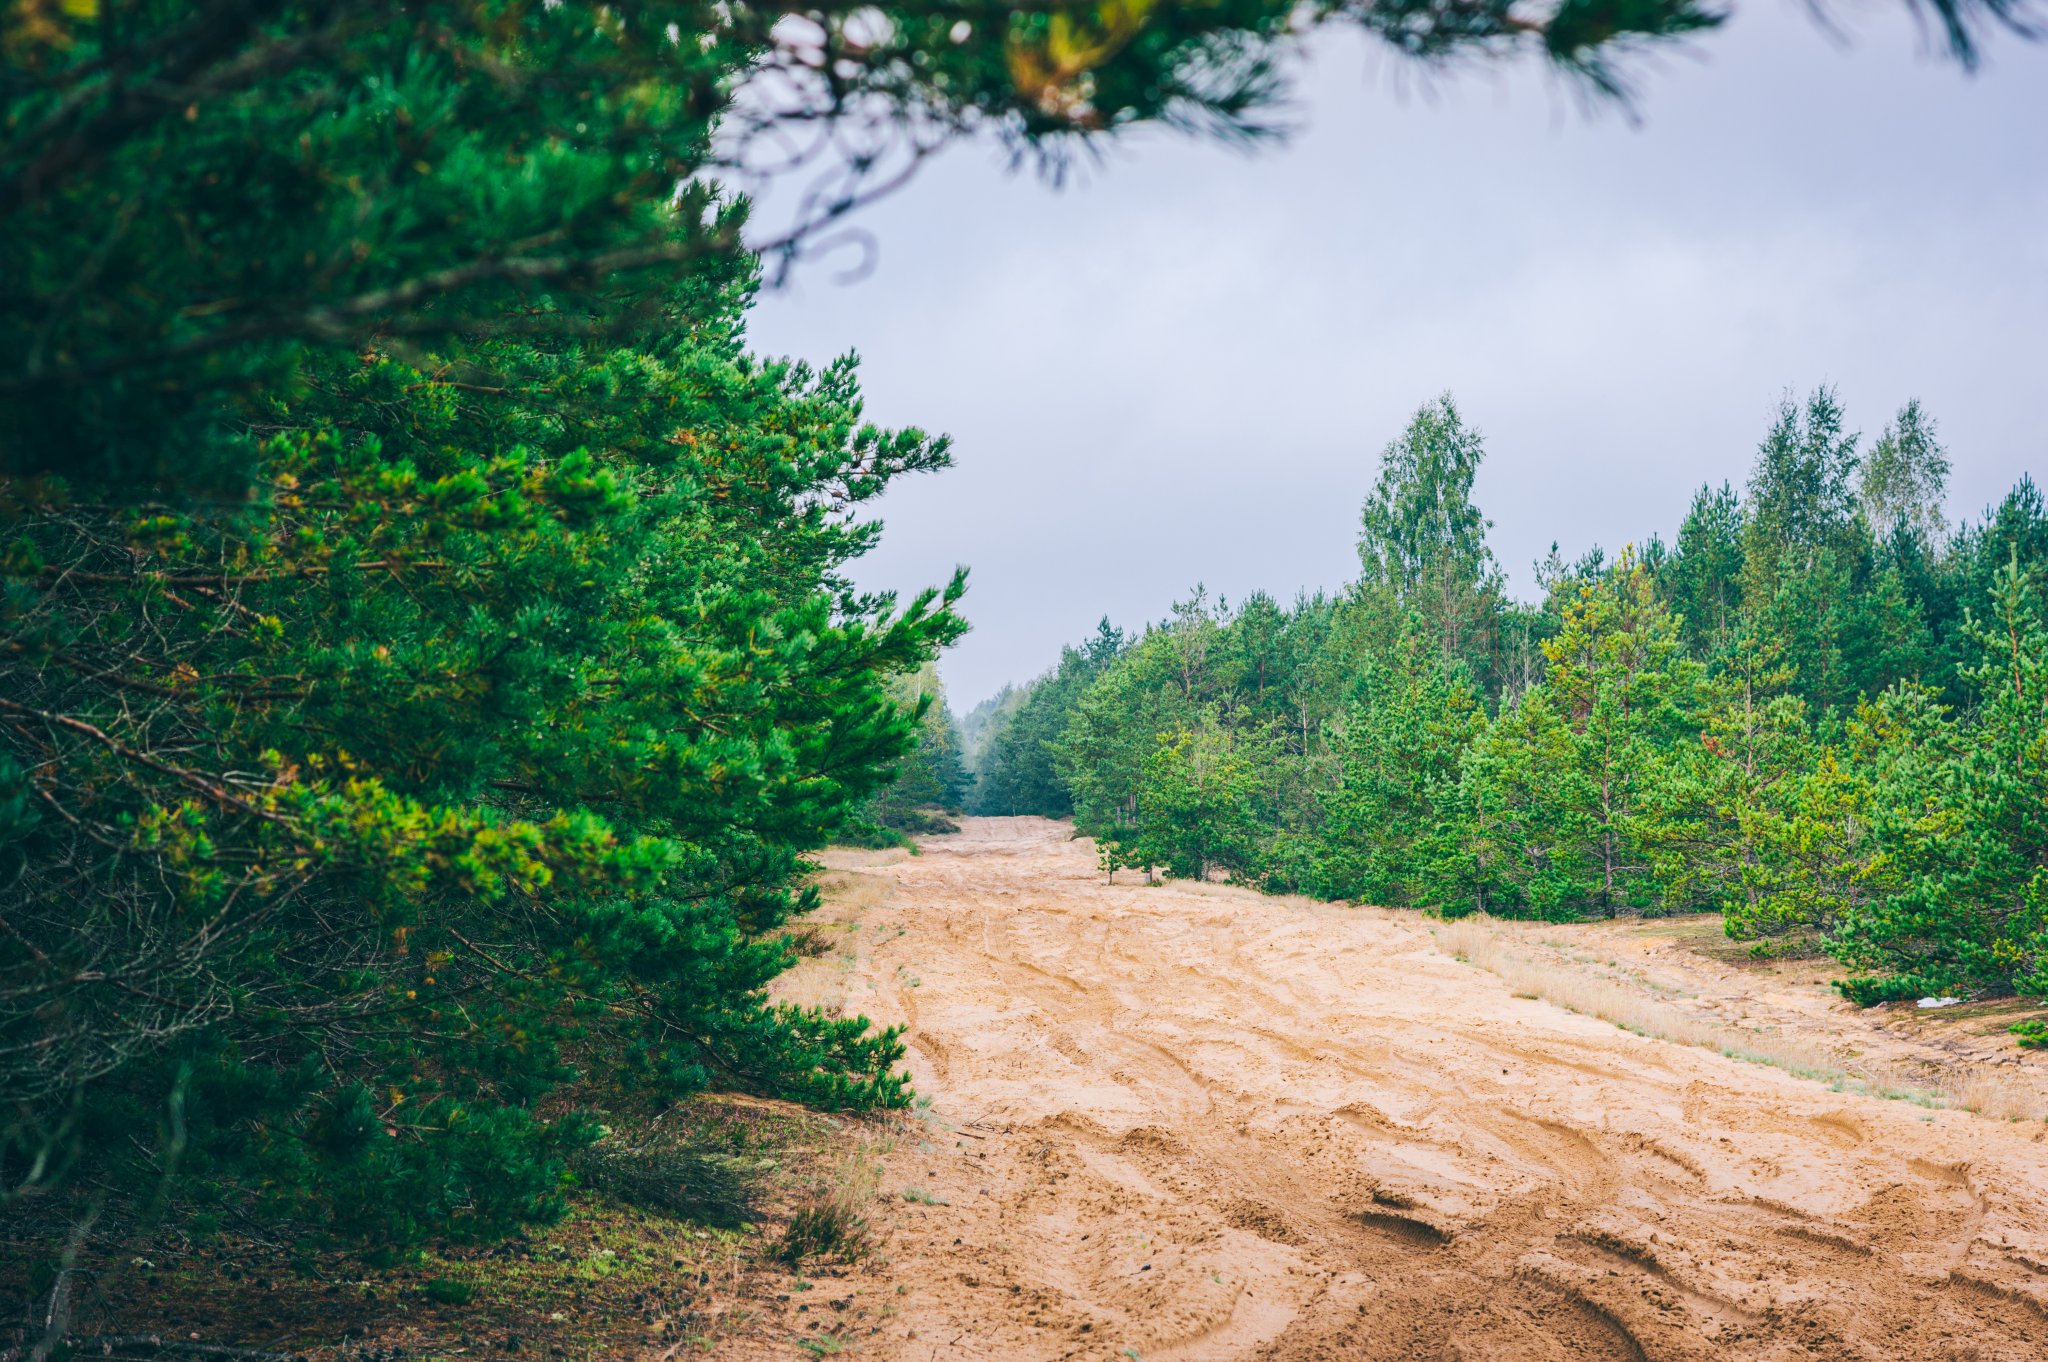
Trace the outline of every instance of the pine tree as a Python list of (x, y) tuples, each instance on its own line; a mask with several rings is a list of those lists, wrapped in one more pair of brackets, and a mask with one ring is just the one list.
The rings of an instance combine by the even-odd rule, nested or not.
[(1575, 735), (1575, 765), (1590, 801), (1591, 864), (1598, 868), (1590, 903), (1609, 917), (1625, 905), (1643, 907), (1654, 900), (1648, 887), (1645, 819), (1668, 752), (1690, 719), (1698, 670), (1682, 653), (1676, 619), (1658, 602), (1650, 572), (1625, 551), (1606, 581), (1581, 588), (1579, 603), (1567, 608), (1559, 635), (1544, 646), (1552, 668), (1545, 684)]
[(1265, 785), (1262, 772), (1269, 759), (1272, 734), (1265, 726), (1236, 732), (1205, 711), (1181, 726), (1159, 733), (1143, 755), (1126, 825), (1112, 831), (1103, 845), (1103, 867), (1112, 874), (1117, 866), (1163, 866), (1178, 876), (1206, 881), (1218, 870), (1244, 875), (1258, 860), (1258, 842), (1271, 817), (1261, 798)]
[(1657, 814), (1651, 848), (1663, 894), (1672, 902), (1720, 909), (1728, 935), (1743, 940), (1794, 926), (1813, 928), (1818, 924), (1788, 917), (1771, 899), (1770, 843), (1765, 829), (1775, 811), (1796, 803), (1793, 787), (1816, 764), (1817, 748), (1801, 698), (1790, 692), (1795, 670), (1783, 661), (1783, 646), (1767, 636), (1745, 631), (1723, 653), (1723, 663), (1702, 682), (1698, 740), (1680, 744), (1656, 797)]
[(1581, 916), (1590, 905), (1598, 875), (1589, 857), (1598, 835), (1591, 811), (1599, 801), (1585, 771), (1577, 736), (1547, 686), (1538, 686), (1496, 715), (1465, 754), (1447, 840), (1433, 870), (1439, 886), (1438, 906), (1449, 915), (1470, 911), (1570, 921)]
[(1469, 677), (1429, 656), (1410, 656), (1400, 661), (1370, 664), (1358, 683), (1356, 699), (1330, 739), (1337, 784), (1323, 796), (1316, 889), (1325, 896), (1389, 905), (1416, 905), (1428, 902), (1433, 889), (1428, 872), (1436, 859), (1441, 807), (1457, 786), (1460, 758), (1487, 719)]
[[(1783, 643), (1803, 695), (1818, 706), (1846, 707), (1903, 679), (1918, 679), (1938, 669), (1933, 636), (1895, 556), (1884, 553), (1866, 512), (1871, 505), (1897, 508), (1899, 497), (1937, 490), (1944, 461), (1917, 404), (1910, 404), (1887, 434), (1879, 461), (1864, 468), (1831, 390), (1821, 388), (1797, 411), (1787, 398), (1759, 455), (1752, 482), (1744, 544), (1743, 598), (1750, 628), (1767, 632)], [(1851, 495), (1851, 480), (1863, 468), (1864, 500), (1860, 505)], [(1916, 551), (1921, 541), (1906, 531)], [(1933, 514), (1923, 503), (1916, 515)]]
[(1944, 554), (1930, 561), (1895, 555), (1903, 579), (1929, 625), (1944, 697), (1957, 706), (1969, 703), (1970, 691), (1963, 674), (1975, 661), (1975, 645), (1966, 624), (1972, 612), (1981, 615), (1991, 608), (1999, 573), (2015, 559), (2025, 568), (2048, 563), (2048, 501), (2031, 474), (2023, 474), (2014, 488), (1978, 521), (1961, 525)]
[(1802, 948), (1815, 942), (1830, 943), (1843, 924), (1889, 888), (1886, 848), (1873, 819), (1878, 763), (1888, 743), (1879, 705), (1863, 705), (1839, 735), (1824, 730), (1813, 744), (1811, 764), (1746, 813), (1747, 829), (1759, 855), (1748, 873), (1756, 895), (1731, 924), (1740, 934), (1757, 939), (1759, 953), (1781, 939)]
[(1930, 629), (1895, 557), (1868, 552), (1861, 556), (1846, 605), (1843, 636), (1839, 645), (1844, 690), (1851, 696), (1874, 696), (1902, 681), (1920, 684), (1940, 680), (1941, 668)]
[(1151, 836), (1154, 813), (1145, 800), (1148, 786), (1156, 777), (1158, 753), (1170, 735), (1192, 731), (1201, 721), (1201, 707), (1187, 698), (1184, 646), (1177, 646), (1166, 629), (1154, 629), (1083, 689), (1049, 751), (1061, 781), (1071, 792), (1076, 831), (1096, 838), (1110, 875), (1119, 867), (1157, 864), (1162, 854)]
[(1974, 716), (1952, 721), (1922, 692), (1902, 691), (1887, 695), (1884, 760), (1872, 762), (1879, 829), (1898, 888), (1846, 914), (1832, 947), (1850, 965), (1893, 972), (1896, 977), (1853, 982), (1849, 995), (1867, 1002), (1929, 988), (2013, 988), (2048, 994), (2048, 630), (2038, 569), (2023, 569), (2016, 553), (1995, 581), (1991, 617), (1970, 619), (1967, 631), (1976, 656), (1963, 675), (1978, 703)]
[(1844, 415), (1832, 389), (1824, 386), (1811, 392), (1803, 407), (1795, 406), (1788, 394), (1781, 402), (1772, 427), (1759, 449), (1748, 490), (1745, 542), (1745, 590), (1750, 599), (1764, 603), (1774, 598), (1783, 579), (1812, 570), (1822, 550), (1840, 546), (1855, 520), (1854, 478), (1860, 464), (1857, 435), (1844, 431)]
[(1225, 686), (1235, 695), (1243, 695), (1246, 705), (1263, 714), (1277, 714), (1282, 706), (1293, 655), (1289, 647), (1287, 615), (1268, 593), (1254, 592), (1240, 604), (1223, 645), (1222, 665), (1226, 671)]
[(1734, 489), (1725, 483), (1719, 489), (1703, 485), (1697, 492), (1680, 529), (1676, 548), (1668, 565), (1657, 577), (1673, 610), (1680, 616), (1686, 641), (1694, 656), (1705, 660), (1719, 655), (1736, 636), (1743, 609), (1743, 515)]
[(1458, 805), (1485, 846), (1454, 853), (1454, 858), (1493, 865), (1502, 911), (1523, 907), (1545, 917), (1605, 914), (1660, 905), (1652, 857), (1669, 755), (1692, 719), (1698, 667), (1683, 656), (1676, 619), (1658, 600), (1651, 575), (1630, 550), (1605, 577), (1580, 583), (1555, 636), (1543, 645), (1550, 667), (1544, 683), (1498, 716), (1468, 757)]
[(958, 830), (943, 814), (961, 812), (969, 785), (960, 753), (959, 736), (936, 664), (928, 664), (915, 672), (895, 679), (890, 688), (892, 696), (916, 725), (915, 747), (899, 761), (889, 782), (870, 799), (861, 816), (863, 826), (857, 830), (861, 839), (885, 846), (909, 833), (941, 833)]
[(0, 795), (10, 872), (0, 953), (0, 1057), (9, 1176), (61, 1169), (117, 1194), (157, 1188), (155, 1133), (175, 1109), (184, 1125), (183, 1186), (256, 1212), (400, 1244), (430, 1234), (485, 1236), (559, 1209), (564, 1151), (593, 1138), (601, 1109), (726, 1084), (852, 1107), (901, 1103), (900, 1042), (862, 1020), (774, 1007), (765, 988), (790, 960), (773, 928), (816, 902), (805, 857), (845, 823), (912, 745), (915, 723), (889, 691), (965, 628), (951, 610), (961, 582), (906, 603), (847, 600), (838, 575), (874, 538), (852, 515), (900, 477), (945, 465), (945, 441), (861, 424), (854, 366), (760, 365), (738, 343), (751, 274), (738, 272), (635, 347), (481, 340), (401, 355), (378, 349), (308, 362), (305, 388), (268, 399), (253, 457), (261, 495), (240, 505), (51, 505), (24, 520), (6, 562), (9, 650), (0, 661)]
[(1285, 620), (1282, 638), (1281, 691), (1273, 712), (1284, 720), (1287, 748), (1298, 756), (1309, 755), (1323, 726), (1341, 708), (1344, 687), (1353, 673), (1343, 632), (1347, 613), (1341, 602), (1319, 592), (1299, 594)]

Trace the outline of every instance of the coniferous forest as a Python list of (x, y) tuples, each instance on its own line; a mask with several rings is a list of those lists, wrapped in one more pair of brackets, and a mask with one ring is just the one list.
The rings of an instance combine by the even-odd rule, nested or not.
[(1943, 510), (1948, 458), (1932, 415), (1910, 400), (1870, 438), (1824, 388), (1784, 400), (1761, 438), (1746, 486), (1701, 486), (1670, 544), (1659, 538), (1536, 564), (1541, 601), (1511, 599), (1471, 492), (1485, 446), (1448, 394), (1423, 406), (1385, 451), (1360, 516), (1358, 579), (1339, 592), (1225, 602), (1198, 588), (1161, 622), (1128, 636), (1105, 621), (1043, 676), (991, 703), (973, 798), (977, 810), (1068, 816), (1098, 843), (1103, 869), (1230, 879), (1321, 898), (1551, 920), (1712, 911), (1757, 953), (1824, 951), (1845, 966), (1841, 990), (1861, 1003), (1940, 992), (2048, 992), (2048, 513), (2030, 476), (1977, 518), (1950, 525)]
[[(1913, 403), (1863, 437), (1824, 390), (1783, 407), (1745, 488), (1703, 488), (1675, 538), (1543, 565), (1541, 602), (1510, 600), (1469, 492), (1484, 448), (1446, 396), (1389, 446), (1363, 513), (1355, 584), (1291, 603), (1193, 596), (1141, 634), (1102, 625), (1044, 677), (953, 723), (935, 664), (966, 631), (966, 572), (896, 595), (855, 585), (887, 490), (949, 467), (947, 437), (867, 417), (856, 355), (776, 358), (750, 347), (747, 315), (763, 288), (814, 267), (838, 228), (947, 144), (977, 140), (1049, 179), (1136, 127), (1256, 145), (1307, 30), (1342, 26), (1426, 67), (1523, 59), (1599, 104), (1629, 97), (1632, 52), (1715, 29), (1722, 11), (1698, 0), (1400, 0), (779, 5), (500, 0), (12, 0), (0, 6), (0, 1273), (0, 1356), (292, 1356), (139, 1334), (93, 1339), (92, 1320), (149, 1302), (160, 1243), (183, 1257), (228, 1237), (314, 1292), (463, 1244), (515, 1251), (589, 1193), (652, 1206), (686, 1178), (754, 1178), (775, 1161), (747, 1138), (646, 1171), (666, 1118), (709, 1092), (816, 1114), (911, 1108), (903, 1031), (773, 991), (807, 949), (825, 847), (855, 843), (895, 856), (960, 810), (1069, 816), (1120, 867), (1442, 912), (1563, 918), (1716, 910), (1759, 950), (1832, 952), (1862, 1001), (1933, 989), (2048, 991), (2048, 511), (2031, 481), (1974, 520), (1948, 523), (1939, 426)], [(2025, 28), (2011, 0), (1915, 2), (1940, 50), (1968, 67), (1989, 30)], [(788, 1220), (785, 1266), (857, 1239), (858, 1215), (830, 1199)], [(468, 1280), (404, 1284), (405, 1302), (467, 1303)], [(763, 190), (795, 211), (756, 221)]]

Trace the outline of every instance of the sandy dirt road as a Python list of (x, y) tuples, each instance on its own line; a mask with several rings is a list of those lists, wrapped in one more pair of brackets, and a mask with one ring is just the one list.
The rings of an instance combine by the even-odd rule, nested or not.
[(1778, 1070), (1628, 1033), (1529, 998), (1437, 949), (1418, 918), (1261, 897), (1221, 886), (1104, 884), (1087, 846), (1043, 819), (978, 819), (914, 857), (839, 855), (824, 914), (846, 949), (804, 965), (791, 990), (907, 1026), (913, 1073), (931, 1105), (884, 1157), (879, 1214), (888, 1230), (887, 1262), (846, 1280), (837, 1310), (802, 1316), (861, 1356), (909, 1359), (1461, 1359), (1465, 1362), (2017, 1359), (2048, 1358), (2048, 1149), (2043, 1127), (1835, 1092)]

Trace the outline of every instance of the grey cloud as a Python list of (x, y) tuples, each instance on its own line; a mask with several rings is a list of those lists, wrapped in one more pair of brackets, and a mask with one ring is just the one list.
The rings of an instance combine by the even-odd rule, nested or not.
[(1780, 391), (1831, 381), (1870, 436), (1909, 395), (1927, 402), (1955, 459), (1950, 513), (1973, 513), (2027, 470), (2048, 470), (2041, 392), (2048, 333), (2048, 48), (1998, 42), (1978, 78), (1918, 56), (1902, 18), (1869, 19), (1844, 52), (1791, 4), (1744, 11), (1730, 29), (1643, 73), (1638, 127), (1610, 112), (1590, 117), (1537, 73), (1464, 73), (1429, 83), (1347, 42), (1320, 42), (1302, 76), (1295, 137), (1249, 156), (1154, 134), (1139, 137), (1057, 193), (974, 147), (957, 150), (863, 219), (881, 252), (870, 276), (843, 287), (817, 266), (762, 302), (752, 333), (760, 349), (817, 358), (859, 349), (873, 416), (953, 433), (959, 467), (889, 495), (885, 544), (858, 569), (863, 585), (913, 590), (968, 562), (974, 630), (945, 667), (957, 706), (1040, 669), (1104, 612), (1131, 625), (1155, 618), (1197, 579), (1228, 595), (1338, 585), (1352, 573), (1356, 510), (1383, 446), (1419, 402), (1448, 387), (1488, 438), (1489, 460), (1474, 491), (1516, 586), (1553, 537), (1569, 551), (1672, 533), (1695, 485), (1742, 477)]

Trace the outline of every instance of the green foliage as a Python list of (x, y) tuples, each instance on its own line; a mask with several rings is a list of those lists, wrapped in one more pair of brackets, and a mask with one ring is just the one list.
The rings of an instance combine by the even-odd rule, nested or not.
[(1811, 393), (1803, 406), (1795, 406), (1789, 395), (1782, 400), (1772, 427), (1760, 448), (1750, 481), (1745, 529), (1745, 561), (1751, 598), (1767, 600), (1780, 577), (1811, 569), (1820, 551), (1841, 544), (1851, 531), (1855, 518), (1854, 480), (1860, 461), (1856, 450), (1860, 437), (1844, 430), (1844, 414), (1831, 389), (1822, 386)]
[(1683, 520), (1671, 561), (1660, 575), (1660, 585), (1674, 612), (1680, 617), (1687, 647), (1696, 658), (1716, 659), (1734, 640), (1743, 604), (1743, 516), (1736, 492), (1725, 482), (1719, 489), (1702, 485)]
[(423, 1293), (432, 1301), (438, 1304), (454, 1306), (467, 1305), (475, 1296), (475, 1286), (469, 1282), (447, 1278), (436, 1278), (428, 1281), (422, 1288)]
[(1419, 409), (1404, 434), (1383, 451), (1379, 479), (1364, 505), (1358, 549), (1361, 565), (1360, 592), (1399, 619), (1412, 616), (1406, 627), (1433, 640), (1444, 663), (1450, 662), (1489, 642), (1485, 632), (1497, 613), (1500, 577), (1484, 538), (1490, 524), (1470, 501), (1470, 487), (1485, 454), (1479, 433), (1465, 427), (1450, 393)]
[[(28, 3), (0, 15), (0, 407), (9, 541), (0, 549), (0, 1171), (0, 1198), (88, 1186), (123, 1209), (156, 1200), (400, 1244), (432, 1234), (485, 1237), (551, 1214), (607, 1095), (660, 1101), (720, 1082), (857, 1108), (905, 1101), (897, 1035), (768, 1000), (791, 949), (774, 929), (815, 903), (806, 855), (880, 806), (956, 803), (961, 783), (943, 705), (902, 691), (959, 632), (960, 579), (905, 603), (856, 593), (842, 573), (880, 531), (857, 516), (899, 477), (945, 465), (946, 442), (864, 421), (851, 356), (819, 369), (746, 355), (740, 322), (762, 255), (778, 266), (940, 139), (986, 131), (1056, 170), (1080, 146), (1149, 121), (1249, 138), (1283, 88), (1274, 65), (1305, 23), (1351, 23), (1422, 61), (1529, 52), (1611, 94), (1618, 51), (1718, 23), (1696, 0), (1525, 5), (1418, 0), (1313, 7), (1264, 0), (1001, 9), (499, 0)], [(1162, 864), (1264, 876), (1284, 826), (1316, 832), (1335, 768), (1323, 731), (1353, 705), (1347, 677), (1389, 622), (1327, 601), (1212, 609), (1201, 599), (1136, 649), (1106, 628), (1023, 698), (977, 760), (977, 806), (1127, 819)], [(1418, 417), (1369, 531), (1400, 619), (1419, 614), (1445, 657), (1493, 650), (1498, 600), (1469, 488), (1480, 451), (1447, 399)], [(2035, 978), (2025, 798), (1988, 773), (1942, 784), (1957, 806), (2019, 820), (1986, 870), (1911, 869), (1926, 893), (2001, 894), (1999, 926), (1967, 965)], [(1932, 568), (1902, 545), (1883, 609), (1920, 613), (1944, 667), (2001, 546), (2047, 535), (2037, 495)], [(780, 234), (742, 242), (748, 207), (717, 188), (795, 120), (863, 146)], [(1135, 678), (1093, 711), (1101, 743), (1119, 695), (1150, 716), (1104, 766), (1066, 730), (1126, 664)], [(2017, 22), (2007, 0), (1935, 0), (1958, 54), (1985, 21)], [(1446, 779), (1435, 747), (1400, 802), (1410, 823)], [(2026, 763), (2025, 707), (1989, 720)], [(852, 1243), (851, 1221), (795, 1244), (795, 1256)]]
[(1025, 686), (1010, 709), (992, 712), (975, 767), (975, 784), (970, 797), (970, 808), (981, 814), (1067, 816), (1074, 812), (1073, 795), (1054, 767), (1053, 745), (1067, 726), (1071, 712), (1090, 682), (1112, 664), (1124, 648), (1124, 636), (1104, 618), (1099, 622), (1095, 634), (1081, 646), (1064, 648), (1057, 668)]
[[(1710, 909), (1757, 952), (1825, 950), (1858, 972), (1840, 986), (1863, 1002), (1955, 990), (2048, 989), (2048, 638), (2041, 619), (2048, 516), (2030, 479), (1983, 519), (1937, 544), (1941, 456), (1927, 414), (1911, 403), (1878, 444), (1888, 470), (1855, 496), (1858, 442), (1829, 391), (1781, 408), (1759, 453), (1747, 503), (1726, 486), (1696, 495), (1676, 542), (1539, 563), (1540, 606), (1503, 602), (1469, 490), (1484, 450), (1447, 397), (1427, 405), (1387, 452), (1364, 514), (1361, 581), (1341, 598), (1300, 598), (1291, 609), (1256, 595), (1233, 610), (1200, 591), (1085, 678), (1076, 652), (1026, 699), (1005, 734), (1051, 770), (1110, 873), (1128, 865), (1199, 877), (1219, 868), (1274, 889), (1391, 904), (1558, 919)], [(1870, 532), (1869, 506), (1898, 504), (1901, 486), (1921, 498), (1885, 538)]]
[(1104, 839), (1106, 865), (1162, 866), (1179, 876), (1205, 881), (1218, 869), (1241, 875), (1252, 869), (1256, 859), (1256, 837), (1269, 817), (1261, 807), (1262, 784), (1270, 763), (1264, 759), (1269, 734), (1261, 730), (1234, 731), (1204, 714), (1193, 724), (1158, 733), (1144, 756), (1129, 826)]
[(890, 834), (944, 833), (958, 830), (943, 814), (962, 811), (969, 782), (961, 756), (961, 741), (935, 666), (929, 664), (917, 672), (898, 678), (892, 687), (893, 696), (915, 725), (915, 747), (898, 762), (892, 779), (869, 800), (859, 820), (872, 830), (863, 840), (876, 845), (894, 844)]
[(1896, 969), (1958, 989), (2007, 988), (2048, 994), (2048, 633), (2040, 567), (2022, 570), (2016, 554), (1996, 581), (1988, 619), (1970, 618), (1967, 627), (1978, 659), (1963, 671), (1975, 699), (1974, 713), (1957, 720), (1904, 690), (1884, 697), (1898, 711), (1890, 760), (1877, 768), (1876, 818), (1897, 889), (1859, 906), (1838, 931), (1838, 954), (1851, 965)]
[(1124, 660), (1081, 691), (1048, 755), (1056, 764), (1056, 776), (1071, 793), (1077, 827), (1102, 841), (1105, 870), (1112, 875), (1118, 867), (1149, 865), (1156, 854), (1144, 835), (1155, 819), (1145, 802), (1148, 784), (1163, 773), (1155, 761), (1167, 737), (1202, 721), (1201, 705), (1187, 686), (1201, 638), (1213, 628), (1204, 608), (1182, 610), (1175, 621), (1181, 637), (1176, 641), (1171, 628), (1151, 629)]
[[(1511, 755), (1508, 767), (1549, 788), (1528, 792), (1545, 813), (1516, 825), (1520, 840), (1506, 846), (1507, 890), (1512, 903), (1520, 876), (1527, 875), (1528, 902), (1548, 915), (1594, 912), (1611, 917), (1624, 906), (1639, 910), (1659, 904), (1649, 853), (1659, 804), (1657, 787), (1668, 778), (1668, 756), (1694, 727), (1698, 667), (1683, 655), (1677, 621), (1657, 598), (1649, 569), (1626, 551), (1608, 574), (1578, 587), (1577, 599), (1564, 607), (1558, 634), (1542, 646), (1551, 666), (1536, 705), (1489, 742), (1494, 762), (1501, 761), (1503, 747), (1526, 737), (1536, 750)], [(1474, 806), (1487, 805), (1486, 773), (1476, 768)]]
[(1908, 1000), (1941, 993), (1947, 981), (1938, 975), (1887, 974), (1875, 976), (1837, 980), (1834, 986), (1849, 1000), (1865, 1007)]
[(1313, 845), (1318, 852), (1312, 873), (1290, 875), (1287, 887), (1324, 896), (1391, 905), (1417, 905), (1434, 901), (1439, 856), (1446, 853), (1439, 836), (1447, 807), (1459, 797), (1460, 760), (1487, 721), (1480, 697), (1462, 670), (1413, 654), (1389, 663), (1368, 662), (1347, 714), (1327, 728), (1330, 754), (1335, 766), (1333, 786), (1320, 793), (1323, 821)]
[[(430, 337), (481, 330), (611, 331), (649, 319), (647, 282), (682, 265), (734, 257), (741, 215), (699, 183), (673, 203), (671, 190), (701, 167), (728, 73), (764, 48), (756, 24), (708, 25), (701, 7), (663, 4), (626, 16), (578, 3), (173, 4), (111, 0), (100, 4), (10, 8), (6, 141), (0, 144), (0, 275), (25, 284), (0, 303), (0, 420), (21, 437), (9, 442), (8, 472), (73, 471), (120, 481), (163, 479), (227, 491), (258, 470), (255, 450), (232, 437), (248, 397), (289, 391), (312, 375), (317, 349), (342, 353), (369, 335)], [(673, 22), (693, 40), (669, 42)], [(46, 24), (15, 24), (41, 10)]]
[(120, 1188), (151, 1187), (158, 1151), (175, 1145), (181, 1185), (386, 1243), (439, 1234), (486, 1236), (556, 1213), (566, 1157), (595, 1134), (579, 1108), (608, 1091), (677, 1096), (715, 1082), (783, 1093), (829, 1107), (905, 1103), (895, 1033), (769, 1003), (764, 990), (790, 957), (769, 931), (813, 902), (804, 856), (848, 820), (912, 747), (917, 720), (892, 691), (965, 627), (950, 610), (962, 583), (899, 605), (850, 595), (838, 575), (876, 531), (848, 515), (902, 475), (944, 465), (945, 442), (862, 424), (851, 360), (823, 369), (752, 361), (737, 341), (749, 276), (729, 278), (711, 321), (676, 320), (632, 347), (478, 339), (409, 359), (376, 350), (309, 363), (301, 390), (268, 404), (248, 454), (261, 494), (230, 507), (56, 500), (21, 523), (7, 565), (8, 653), (0, 725), (14, 777), (7, 940), (0, 944), (9, 1168), (35, 1182), (60, 1166)]
[(2041, 1019), (2029, 1019), (2014, 1023), (2009, 1027), (2009, 1031), (2017, 1037), (2020, 1048), (2027, 1049), (2048, 1049), (2048, 1022)]
[(1704, 907), (1722, 910), (1730, 935), (1754, 938), (1769, 934), (1780, 917), (1770, 896), (1765, 852), (1774, 813), (1787, 805), (1789, 788), (1813, 768), (1815, 749), (1804, 701), (1788, 692), (1795, 671), (1782, 663), (1782, 646), (1747, 630), (1724, 645), (1720, 661), (1701, 681), (1697, 697), (1698, 743), (1675, 743), (1652, 801), (1655, 813), (1648, 849), (1666, 900), (1674, 907)]

